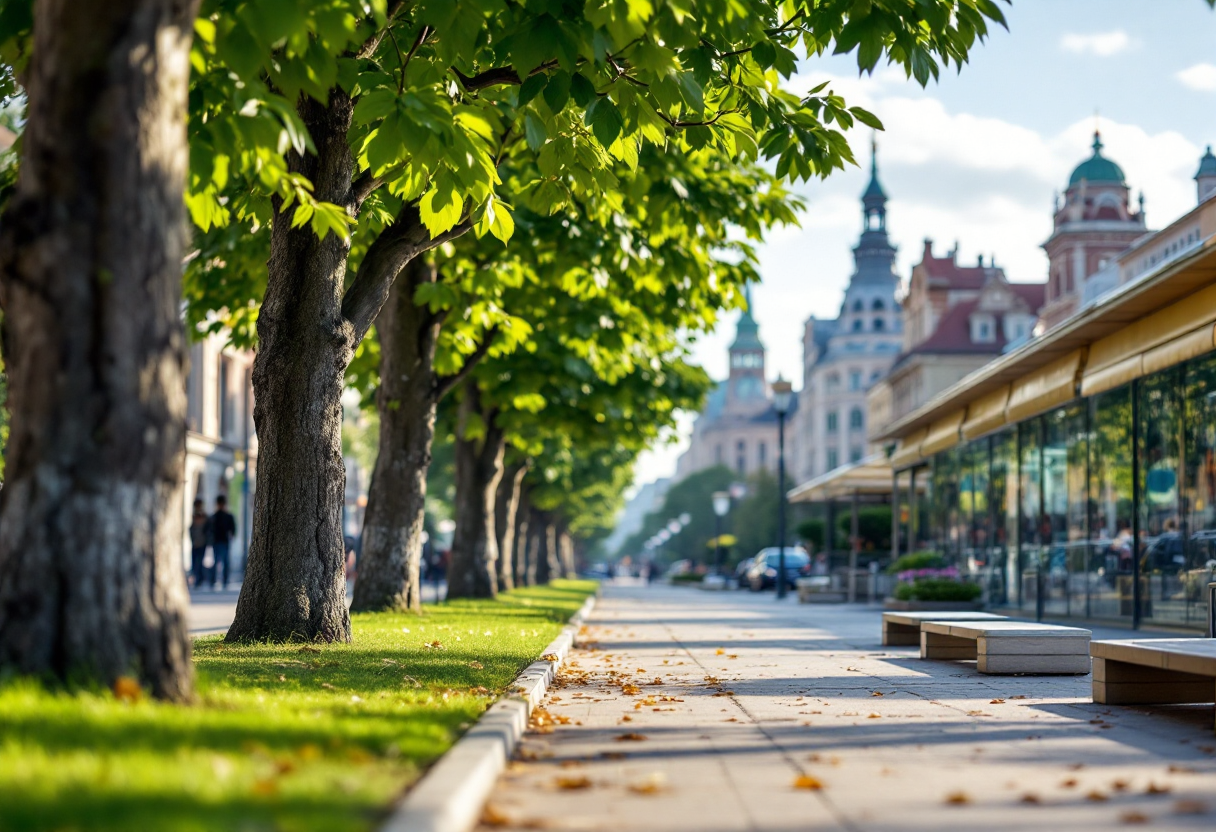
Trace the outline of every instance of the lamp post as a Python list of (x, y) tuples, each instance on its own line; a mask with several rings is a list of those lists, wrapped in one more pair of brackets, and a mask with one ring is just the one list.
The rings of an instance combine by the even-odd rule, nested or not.
[(712, 494), (712, 504), (715, 517), (715, 574), (723, 575), (723, 555), (721, 543), (721, 527), (722, 519), (729, 511), (731, 499), (730, 492), (720, 491)]
[(779, 376), (772, 386), (774, 407), (778, 421), (778, 488), (779, 492), (778, 511), (778, 572), (776, 590), (776, 600), (782, 600), (787, 596), (785, 546), (785, 509), (786, 505), (784, 447), (784, 423), (792, 402), (792, 384)]

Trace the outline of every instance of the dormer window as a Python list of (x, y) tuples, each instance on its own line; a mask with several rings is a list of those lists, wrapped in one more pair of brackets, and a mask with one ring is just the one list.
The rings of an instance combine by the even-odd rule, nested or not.
[(973, 343), (992, 343), (996, 341), (995, 321), (992, 315), (986, 314), (977, 314), (970, 317), (971, 331), (971, 339)]

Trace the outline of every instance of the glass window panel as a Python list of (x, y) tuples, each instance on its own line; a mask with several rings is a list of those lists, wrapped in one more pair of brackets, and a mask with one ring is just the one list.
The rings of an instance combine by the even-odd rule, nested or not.
[(1187, 564), (1180, 583), (1186, 606), (1186, 619), (1189, 624), (1206, 625), (1206, 585), (1216, 580), (1216, 355), (1190, 363), (1187, 368), (1185, 393), (1186, 409), (1184, 444), (1186, 450), (1183, 484), (1183, 502), (1187, 549)]
[(1021, 566), (1019, 608), (1028, 611), (1036, 611), (1039, 594), (1039, 564), (1042, 541), (1050, 540), (1050, 522), (1043, 528), (1042, 479), (1042, 453), (1041, 420), (1037, 418), (1021, 423), (1018, 427), (1019, 461), (1019, 499), (1018, 522), (1019, 560)]
[(1176, 624), (1186, 622), (1186, 604), (1181, 581), (1186, 569), (1186, 558), (1180, 526), (1178, 477), (1180, 454), (1182, 412), (1180, 368), (1173, 368), (1141, 380), (1139, 384), (1138, 443), (1139, 465), (1139, 565), (1142, 618), (1159, 623)]
[(1010, 557), (1012, 539), (1016, 541), (1017, 523), (1017, 439), (1014, 431), (1006, 430), (992, 437), (990, 477), (990, 514), (993, 532), (990, 557), (993, 564), (992, 582), (988, 588), (989, 604), (1004, 605), (1017, 603), (1016, 592), (1019, 582), (1016, 570), (1017, 559)]
[(1089, 543), (1089, 582), (1088, 615), (1098, 618), (1131, 618), (1133, 606), (1133, 538), (1132, 389), (1130, 385), (1095, 396), (1090, 400)]

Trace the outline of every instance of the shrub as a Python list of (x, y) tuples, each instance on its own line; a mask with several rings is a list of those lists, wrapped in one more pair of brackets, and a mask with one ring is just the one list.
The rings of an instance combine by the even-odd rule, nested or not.
[(694, 572), (689, 572), (672, 576), (670, 580), (674, 584), (692, 584), (702, 582), (704, 576)]
[(932, 551), (924, 550), (904, 555), (895, 560), (886, 570), (889, 574), (898, 574), (902, 572), (929, 569), (940, 569), (945, 567), (945, 559), (940, 555)]
[(818, 550), (822, 548), (824, 544), (824, 534), (825, 526), (824, 521), (817, 519), (808, 519), (798, 524), (796, 528), (796, 532), (800, 540), (808, 544), (808, 548), (814, 550)]
[(894, 594), (895, 599), (906, 601), (950, 601), (969, 602), (977, 600), (983, 592), (979, 585), (946, 578), (925, 577), (927, 578), (917, 578), (910, 582), (902, 582), (895, 587)]

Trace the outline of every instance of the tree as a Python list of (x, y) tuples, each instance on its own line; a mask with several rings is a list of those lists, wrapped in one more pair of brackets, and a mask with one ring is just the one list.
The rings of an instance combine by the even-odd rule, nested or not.
[(139, 0), (81, 5), (55, 0), (40, 0), (31, 8), (27, 3), (4, 3), (1, 53), (29, 97), (19, 182), (0, 219), (0, 305), (12, 420), (5, 485), (0, 494), (0, 669), (72, 680), (83, 674), (107, 684), (134, 675), (160, 697), (186, 700), (193, 692), (182, 563), (180, 505), (185, 424), (184, 336), (180, 313), (181, 262), (185, 253), (186, 110), (192, 26), (197, 4), (188, 0)]
[[(363, 6), (353, 0), (212, 0), (199, 29), (190, 209), (203, 231), (231, 221), (266, 230), (260, 244), (271, 253), (257, 326), (259, 349), (254, 372), (261, 478), (274, 486), (258, 490), (247, 575), (229, 639), (349, 638), (341, 590), (339, 398), (342, 378), (357, 347), (378, 314), (398, 273), (413, 259), (471, 230), (507, 239), (514, 230), (510, 204), (526, 194), (501, 190), (497, 164), (517, 145), (536, 155), (539, 178), (526, 185), (533, 199), (557, 209), (578, 195), (614, 191), (616, 162), (634, 166), (642, 144), (774, 159), (778, 176), (808, 179), (853, 161), (840, 128), (858, 121), (878, 127), (875, 117), (819, 89), (803, 100), (779, 90), (779, 78), (795, 71), (795, 47), (817, 55), (834, 43), (838, 51), (857, 50), (862, 68), (871, 69), (884, 53), (922, 81), (937, 73), (939, 63), (959, 62), (999, 12), (991, 0), (878, 0), (866, 4), (763, 0), (704, 3), (691, 15), (683, 2), (602, 4), (568, 0), (523, 4), (498, 0), (424, 0)], [(205, 238), (196, 262), (201, 285), (220, 284), (226, 318), (247, 326), (253, 316), (231, 271), (250, 260), (246, 245), (221, 231)]]
[[(666, 525), (668, 521), (687, 513), (691, 520), (686, 528), (664, 547), (671, 560), (687, 558), (696, 561), (703, 561), (713, 553), (707, 555), (706, 542), (713, 537), (715, 525), (712, 503), (712, 493), (727, 490), (736, 478), (729, 468), (719, 465), (689, 475), (673, 485), (665, 495), (663, 505), (645, 517), (641, 528), (622, 544), (621, 552), (635, 556), (642, 551), (644, 542)], [(729, 530), (731, 521), (727, 519), (723, 524), (723, 532)]]

